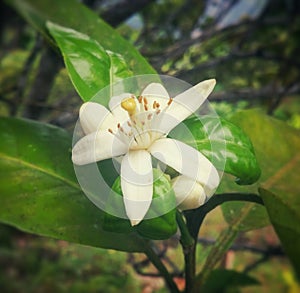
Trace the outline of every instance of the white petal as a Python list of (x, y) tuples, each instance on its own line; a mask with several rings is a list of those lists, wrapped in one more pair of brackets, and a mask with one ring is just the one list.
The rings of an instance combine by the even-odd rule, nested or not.
[(103, 106), (97, 103), (91, 102), (86, 102), (81, 106), (79, 114), (80, 119), (80, 123), (86, 135), (87, 134), (92, 133), (97, 131), (99, 129), (115, 129), (117, 122), (109, 111)]
[(127, 152), (128, 147), (113, 135), (107, 131), (100, 131), (89, 134), (85, 136), (76, 143), (72, 150), (72, 160), (74, 164), (79, 165), (83, 165), (113, 157), (121, 155)]
[(220, 179), (218, 173), (216, 169), (213, 165), (205, 156), (195, 149), (179, 141), (168, 138), (161, 138), (153, 143), (148, 149), (152, 155), (161, 161), (170, 166), (183, 175), (195, 180), (202, 184), (205, 189), (206, 185), (210, 190), (216, 189), (219, 183)]
[(152, 109), (154, 101), (155, 101), (160, 104), (160, 108), (161, 110), (165, 108), (166, 107), (169, 100), (169, 95), (167, 91), (163, 85), (158, 83), (151, 83), (142, 91), (141, 95), (144, 97), (146, 97), (149, 105), (150, 109)]
[(136, 225), (143, 219), (147, 212), (150, 206), (152, 200), (153, 190), (153, 175), (151, 161), (151, 156), (147, 151), (143, 150), (137, 150), (135, 151), (130, 151), (125, 155), (121, 164), (121, 185), (124, 201), (126, 211), (127, 215), (130, 220), (132, 225)]
[(165, 133), (167, 133), (173, 129), (178, 124), (200, 108), (200, 107), (207, 98), (212, 91), (216, 83), (215, 79), (210, 79), (199, 83), (191, 88), (180, 94), (175, 97), (169, 107), (166, 109), (166, 113), (162, 115), (159, 128)]
[(175, 193), (177, 205), (178, 205), (179, 209), (183, 210), (194, 209), (199, 207), (204, 204), (206, 200), (206, 196), (205, 191), (202, 186), (201, 184), (196, 181), (185, 176), (178, 176), (172, 180), (172, 186)]

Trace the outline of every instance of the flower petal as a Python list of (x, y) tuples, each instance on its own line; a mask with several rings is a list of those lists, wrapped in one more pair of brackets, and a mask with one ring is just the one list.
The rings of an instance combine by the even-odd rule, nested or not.
[(205, 189), (206, 185), (210, 190), (215, 190), (219, 183), (220, 179), (218, 173), (216, 169), (213, 165), (205, 156), (195, 149), (179, 141), (173, 139), (167, 138), (161, 138), (153, 143), (148, 149), (151, 154), (156, 158), (166, 164), (170, 166), (183, 175), (195, 180), (202, 184)]
[(106, 130), (107, 131), (100, 131), (88, 134), (78, 141), (75, 145), (72, 150), (72, 160), (74, 164), (79, 165), (83, 165), (102, 160), (116, 156), (122, 155), (128, 151), (128, 147), (118, 139), (112, 134)]
[(143, 219), (147, 212), (150, 206), (152, 200), (153, 190), (153, 176), (151, 160), (151, 156), (147, 151), (143, 150), (137, 150), (135, 151), (130, 151), (125, 155), (121, 164), (121, 186), (123, 194), (124, 202), (127, 215), (131, 222), (132, 226), (136, 225)]
[(176, 177), (172, 180), (172, 187), (175, 193), (177, 205), (178, 205), (179, 209), (183, 210), (194, 209), (199, 207), (204, 204), (206, 200), (206, 196), (205, 191), (202, 186), (201, 184), (196, 181), (185, 176), (181, 175)]
[(167, 91), (163, 85), (159, 83), (152, 83), (148, 85), (147, 85), (143, 91), (142, 90), (141, 96), (145, 97), (146, 98), (151, 109), (153, 108), (153, 103), (155, 102), (159, 103), (160, 107), (161, 111), (162, 110), (166, 107), (169, 100), (169, 95)]
[(116, 128), (117, 122), (116, 120), (110, 112), (103, 106), (97, 103), (91, 102), (86, 102), (81, 106), (79, 114), (80, 119), (80, 123), (83, 129), (85, 134), (87, 134), (95, 132), (99, 129), (110, 129), (108, 128), (114, 129)]
[(161, 114), (161, 119), (158, 128), (165, 133), (169, 133), (173, 128), (197, 110), (198, 110), (203, 103), (207, 98), (212, 91), (216, 83), (215, 79), (206, 80), (201, 82), (189, 89), (182, 93), (178, 95), (174, 98), (172, 103), (166, 108), (166, 112)]

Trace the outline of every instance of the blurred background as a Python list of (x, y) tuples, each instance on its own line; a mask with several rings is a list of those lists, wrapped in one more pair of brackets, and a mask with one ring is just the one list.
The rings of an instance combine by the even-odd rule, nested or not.
[[(112, 0), (86, 0), (81, 2), (95, 12), (118, 31), (126, 39), (131, 42), (160, 74), (172, 75), (193, 84), (208, 78), (217, 78), (218, 84), (210, 100), (219, 114), (226, 117), (241, 109), (258, 107), (268, 114), (285, 121), (293, 127), (300, 129), (300, 2), (296, 0)], [(142, 255), (134, 255), (86, 247), (26, 234), (8, 226), (0, 225), (0, 292), (166, 292), (160, 279), (155, 277), (155, 272), (144, 259)], [(2, 1), (0, 5), (0, 115), (35, 119), (60, 126), (72, 131), (76, 121), (81, 101), (70, 82), (61, 57), (46, 41), (9, 6)], [(279, 242), (271, 226), (253, 232), (241, 233), (236, 243), (227, 254), (221, 266), (248, 272), (261, 282), (261, 287), (247, 287), (241, 292), (298, 292), (291, 268), (283, 253)], [(199, 268), (210, 247), (223, 227), (222, 213), (217, 209), (207, 218), (199, 240)], [(177, 236), (169, 241), (157, 244), (163, 259), (176, 276), (180, 287), (183, 262)]]

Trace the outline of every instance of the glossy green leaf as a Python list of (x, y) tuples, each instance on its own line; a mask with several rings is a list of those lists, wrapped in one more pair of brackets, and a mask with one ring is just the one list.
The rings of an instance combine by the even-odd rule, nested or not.
[[(72, 29), (60, 26), (50, 22), (47, 22), (47, 27), (58, 45), (63, 55), (65, 63), (72, 81), (79, 94), (84, 101), (88, 101), (101, 89), (118, 81), (123, 78), (130, 77), (132, 73), (127, 66), (126, 63), (121, 55), (110, 51), (108, 52), (96, 41), (88, 36)], [(113, 93), (109, 93), (106, 100), (100, 101), (102, 104), (107, 105), (110, 97)]]
[[(224, 119), (207, 116), (203, 116), (200, 121), (197, 117), (193, 117), (186, 120), (183, 125), (180, 125), (173, 130), (170, 134), (171, 137), (175, 137), (180, 140), (185, 142), (190, 145), (195, 147), (214, 163), (214, 165), (220, 170), (233, 175), (237, 177), (236, 183), (241, 184), (250, 184), (258, 180), (260, 173), (260, 169), (256, 159), (253, 147), (250, 140), (244, 132), (240, 128)], [(191, 133), (187, 133), (186, 126), (189, 131)]]
[(231, 290), (234, 288), (243, 287), (248, 286), (259, 285), (259, 282), (255, 279), (243, 273), (237, 272), (237, 271), (221, 269), (217, 269), (217, 270), (212, 271), (201, 291), (208, 293), (221, 293), (232, 292)]
[(143, 240), (135, 234), (121, 234), (104, 231), (102, 227), (104, 213), (93, 205), (82, 192), (77, 182), (70, 157), (71, 153), (71, 137), (67, 132), (59, 128), (33, 121), (8, 118), (0, 118), (0, 200), (0, 221), (17, 227), (22, 230), (41, 235), (48, 236), (69, 241), (98, 247), (109, 248), (127, 251), (143, 251)]
[(62, 26), (71, 28), (89, 36), (103, 46), (105, 50), (109, 50), (121, 54), (135, 75), (142, 74), (155, 74), (154, 70), (149, 64), (131, 44), (120, 36), (116, 31), (107, 24), (95, 13), (82, 4), (75, 0), (44, 0), (40, 1), (32, 0), (6, 0), (6, 2), (16, 9), (26, 20), (51, 41), (48, 31), (46, 27), (46, 22), (50, 21)]
[[(121, 233), (130, 233), (135, 231), (139, 233), (141, 236), (152, 239), (166, 239), (175, 234), (177, 230), (176, 217), (176, 210), (173, 208), (176, 204), (175, 196), (171, 186), (170, 181), (161, 171), (154, 169), (153, 172), (154, 177), (153, 192), (153, 200), (144, 220), (136, 226), (132, 227), (130, 224), (129, 220), (116, 217), (112, 215), (106, 214), (103, 226), (105, 230)], [(125, 214), (125, 210), (123, 202), (120, 177), (118, 177), (112, 188), (116, 192), (110, 196), (110, 205), (114, 206), (118, 206), (118, 209), (124, 209), (123, 214)], [(119, 199), (115, 197), (119, 195)]]

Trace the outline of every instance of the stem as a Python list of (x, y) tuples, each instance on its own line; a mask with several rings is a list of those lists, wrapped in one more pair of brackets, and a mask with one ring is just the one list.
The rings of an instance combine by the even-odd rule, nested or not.
[(180, 243), (181, 243), (184, 255), (185, 265), (185, 279), (186, 283), (185, 290), (186, 293), (191, 292), (191, 288), (192, 289), (195, 276), (196, 260), (195, 256), (196, 250), (196, 242), (190, 234), (187, 226), (181, 214), (178, 210), (176, 214), (176, 218), (181, 234)]
[(207, 203), (197, 209), (184, 212), (187, 220), (189, 230), (192, 237), (197, 240), (198, 235), (200, 227), (206, 215), (207, 214), (218, 206), (226, 202), (231, 201), (240, 201), (251, 202), (263, 205), (263, 202), (260, 196), (250, 193), (225, 193), (221, 194), (217, 194), (212, 197)]
[(147, 256), (152, 263), (160, 273), (161, 275), (164, 279), (171, 293), (180, 293), (180, 292), (172, 277), (171, 276), (165, 266), (162, 262), (161, 260), (154, 251), (150, 244), (150, 242), (146, 242), (145, 240), (145, 251), (144, 251)]

